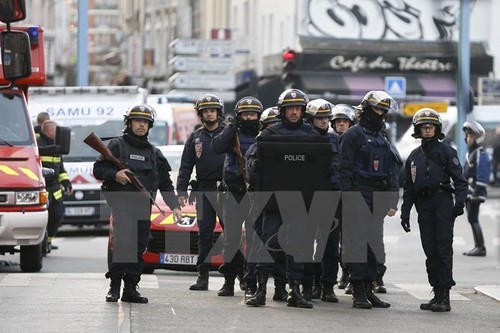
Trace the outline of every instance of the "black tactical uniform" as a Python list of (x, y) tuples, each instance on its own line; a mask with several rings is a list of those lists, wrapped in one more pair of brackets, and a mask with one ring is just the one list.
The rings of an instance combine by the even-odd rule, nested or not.
[[(140, 295), (136, 290), (144, 267), (143, 253), (146, 249), (150, 234), (151, 201), (149, 197), (138, 191), (131, 183), (121, 184), (116, 181), (117, 167), (110, 162), (105, 160), (100, 154), (94, 164), (93, 172), (96, 179), (104, 180), (102, 188), (107, 202), (112, 210), (112, 227), (110, 231), (110, 242), (108, 263), (109, 267), (106, 277), (111, 279), (111, 288), (106, 298), (107, 302), (117, 302), (119, 295), (121, 280), (126, 282), (121, 301), (139, 303), (147, 303), (148, 299)], [(127, 126), (122, 137), (112, 139), (108, 144), (108, 148), (115, 157), (122, 161), (143, 185), (153, 198), (159, 189), (165, 203), (173, 210), (179, 207), (170, 176), (171, 167), (159, 149), (150, 144), (147, 139), (147, 135), (141, 136), (135, 135), (130, 126), (130, 121), (134, 119), (143, 119), (148, 121), (152, 127), (154, 120), (154, 111), (149, 105), (139, 105), (129, 109), (125, 115), (125, 122)]]
[[(431, 109), (425, 108), (418, 111), (413, 118), (414, 138), (422, 138), (422, 145), (411, 152), (405, 164), (405, 174), (403, 203), (401, 209), (402, 228), (407, 232), (411, 231), (409, 221), (411, 208), (414, 204), (417, 211), (421, 242), (426, 258), (426, 266), (429, 282), (434, 291), (434, 297), (430, 302), (421, 304), (420, 308), (424, 310), (443, 311), (450, 311), (449, 291), (451, 287), (455, 285), (452, 274), (453, 256), (453, 230), (455, 218), (463, 213), (463, 209), (467, 195), (467, 183), (463, 175), (461, 166), (455, 149), (446, 143), (440, 141), (445, 137), (441, 132), (441, 120), (439, 114)], [(435, 131), (434, 135), (426, 138), (422, 137), (422, 131), (432, 131), (432, 125)], [(451, 179), (454, 184), (454, 191), (451, 186)], [(455, 194), (455, 201), (452, 194), (453, 190)], [(426, 125), (426, 129), (421, 128)]]
[(468, 152), (466, 156), (466, 162), (464, 166), (464, 176), (469, 185), (466, 205), (467, 217), (472, 229), (475, 247), (471, 250), (462, 254), (469, 256), (486, 256), (486, 249), (483, 235), (479, 220), (479, 211), (481, 203), (485, 201), (487, 196), (487, 186), (489, 182), (491, 171), (491, 162), (488, 154), (483, 146), (481, 145), (485, 137), (485, 130), (477, 121), (466, 121), (463, 125), (463, 131), (473, 139), (466, 139), (468, 147)]
[(208, 130), (206, 124), (198, 129), (192, 132), (185, 144), (182, 156), (177, 183), (177, 190), (179, 197), (187, 197), (188, 184), (194, 167), (196, 167), (196, 188), (193, 189), (196, 200), (197, 223), (199, 228), (198, 235), (198, 253), (197, 268), (199, 275), (196, 283), (190, 286), (190, 290), (208, 290), (208, 277), (211, 266), (211, 258), (208, 256), (213, 245), (214, 235), (217, 213), (221, 209), (215, 209), (210, 202), (207, 196), (215, 193), (217, 184), (222, 180), (222, 174), (225, 156), (217, 153), (213, 151), (211, 144), (214, 137), (222, 132), (225, 126), (221, 121), (222, 119), (222, 102), (216, 95), (208, 94), (198, 100), (195, 107), (202, 122), (204, 122), (202, 112), (206, 109), (216, 109), (218, 116), (217, 120), (218, 126), (213, 130)]
[[(385, 256), (383, 241), (383, 221), (389, 209), (397, 209), (398, 189), (397, 178), (399, 174), (400, 160), (381, 130), (385, 126), (384, 121), (385, 114), (392, 109), (397, 109), (396, 102), (383, 91), (371, 91), (366, 94), (359, 107), (360, 115), (359, 123), (349, 128), (344, 134), (341, 141), (339, 178), (342, 195), (343, 214), (342, 235), (342, 255), (350, 273), (350, 279), (353, 289), (353, 307), (360, 308), (370, 308), (374, 307), (387, 308), (390, 304), (381, 300), (373, 294), (372, 286), (377, 276), (377, 262), (384, 262), (386, 258), (377, 258), (373, 246), (377, 246), (379, 256)], [(346, 220), (346, 214), (351, 214), (360, 209), (360, 203), (355, 204), (349, 196), (360, 192), (365, 202), (373, 215), (370, 221), (352, 220)], [(367, 244), (367, 251), (362, 259), (367, 261), (360, 262), (352, 257), (359, 248), (355, 245), (359, 245), (358, 234), (363, 236), (363, 232), (355, 229), (361, 227), (369, 229), (375, 242)], [(387, 199), (384, 203), (384, 207), (376, 207), (377, 196), (381, 196), (381, 192), (388, 192)]]
[(45, 177), (46, 184), (46, 188), (49, 194), (48, 219), (47, 229), (48, 241), (47, 251), (50, 252), (52, 248), (57, 248), (51, 244), (54, 237), (55, 237), (59, 228), (64, 215), (63, 193), (61, 189), (61, 185), (65, 191), (69, 191), (72, 186), (67, 173), (64, 168), (63, 159), (60, 154), (46, 154), (43, 148), (54, 145), (54, 141), (41, 132), (40, 132), (37, 140), (37, 144), (40, 150), (42, 165), (41, 166), (55, 170), (53, 174)]
[[(340, 212), (340, 208), (337, 208), (335, 219), (331, 225), (319, 226), (316, 235), (316, 249), (314, 259), (314, 289), (312, 278), (309, 271), (306, 271), (306, 276), (303, 282), (303, 294), (305, 299), (319, 298), (323, 301), (328, 302), (339, 302), (335, 294), (333, 288), (337, 281), (338, 268), (340, 260), (339, 255), (339, 247), (340, 227), (339, 222)], [(311, 101), (307, 104), (305, 113), (306, 121), (310, 123), (320, 135), (328, 137), (332, 152), (331, 172), (330, 181), (332, 191), (339, 191), (338, 177), (337, 172), (339, 165), (340, 137), (335, 133), (329, 132), (329, 125), (333, 112), (333, 105), (324, 99), (317, 99)], [(314, 124), (314, 119), (322, 125), (324, 127), (319, 127)]]
[[(267, 205), (263, 213), (262, 230), (261, 238), (263, 243), (272, 249), (270, 253), (276, 264), (262, 263), (257, 263), (258, 290), (255, 296), (247, 300), (246, 304), (254, 306), (265, 305), (266, 286), (269, 275), (274, 271), (274, 266), (281, 263), (286, 259), (286, 273), (291, 290), (290, 294), (287, 301), (289, 306), (308, 308), (312, 308), (313, 304), (305, 299), (300, 292), (300, 285), (305, 275), (305, 264), (295, 262), (292, 255), (287, 254), (285, 259), (278, 240), (278, 234), (283, 222), (278, 209), (269, 209)], [(302, 118), (307, 104), (309, 100), (305, 93), (297, 89), (290, 89), (283, 92), (278, 99), (278, 105), (279, 115), (281, 122), (271, 127), (264, 129), (260, 135), (262, 137), (275, 135), (288, 136), (320, 135), (311, 125), (303, 123)], [(253, 154), (247, 154), (249, 170), (249, 173), (258, 174), (259, 170), (258, 149), (256, 149)], [(293, 107), (298, 105), (301, 109), (300, 119), (296, 122), (291, 122), (285, 115), (287, 107)], [(311, 262), (312, 260), (312, 250), (311, 252)], [(251, 177), (257, 177), (255, 174)]]
[[(250, 209), (250, 202), (247, 191), (244, 157), (249, 147), (256, 142), (255, 138), (259, 130), (259, 117), (263, 110), (263, 106), (259, 100), (251, 96), (247, 96), (238, 101), (235, 108), (236, 117), (231, 119), (231, 123), (218, 135), (212, 140), (212, 148), (217, 153), (225, 153), (225, 159), (223, 171), (223, 186), (224, 196), (223, 205), (224, 235), (224, 244), (223, 248), (224, 264), (218, 269), (225, 276), (225, 283), (217, 295), (222, 296), (234, 296), (234, 280), (239, 273), (243, 280), (244, 262), (244, 257), (241, 250), (242, 225), (247, 220)], [(253, 225), (245, 223), (246, 239), (253, 239)], [(256, 286), (256, 280), (250, 275), (246, 275), (249, 284)], [(243, 117), (249, 112), (254, 113), (255, 119), (249, 120)], [(251, 251), (248, 247), (251, 243), (247, 241), (247, 251)]]

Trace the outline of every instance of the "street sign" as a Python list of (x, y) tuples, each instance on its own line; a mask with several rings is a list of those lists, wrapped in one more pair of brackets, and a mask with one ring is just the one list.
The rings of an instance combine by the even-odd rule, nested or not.
[(236, 95), (235, 91), (223, 91), (203, 90), (199, 89), (199, 90), (176, 89), (175, 89), (169, 92), (169, 94), (174, 94), (185, 95), (188, 99), (192, 101), (196, 101), (202, 96), (206, 94), (214, 94), (218, 97), (224, 102), (234, 102), (236, 99)]
[(411, 117), (419, 110), (423, 108), (429, 108), (433, 109), (437, 112), (442, 113), (446, 113), (448, 108), (448, 103), (446, 102), (414, 102), (410, 103), (405, 103), (402, 108), (403, 115), (410, 117)]
[(227, 90), (235, 89), (236, 85), (235, 74), (204, 74), (180, 73), (176, 73), (170, 77), (168, 81), (172, 86), (173, 88), (202, 89), (216, 89)]
[(391, 97), (396, 98), (405, 98), (406, 96), (406, 78), (401, 76), (387, 76), (389, 77), (385, 77), (385, 90)]
[(215, 56), (230, 57), (234, 55), (235, 49), (235, 43), (230, 40), (216, 40), (194, 39), (184, 38), (182, 39), (176, 39), (170, 43), (169, 47), (170, 46), (173, 50), (175, 54), (190, 55), (206, 55)]
[(478, 104), (483, 105), (500, 104), (500, 79), (488, 78), (484, 77), (480, 77), (478, 81)]
[(175, 71), (190, 72), (223, 72), (225, 73), (234, 71), (234, 58), (204, 58), (200, 57), (184, 56), (176, 56), (170, 60), (169, 63)]

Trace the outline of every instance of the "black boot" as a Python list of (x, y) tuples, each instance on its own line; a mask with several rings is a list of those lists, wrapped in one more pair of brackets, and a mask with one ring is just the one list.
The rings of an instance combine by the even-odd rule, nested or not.
[(327, 283), (323, 283), (322, 294), (321, 300), (325, 302), (336, 303), (340, 302), (339, 301), (339, 300), (335, 294), (333, 288), (333, 284)]
[(322, 268), (322, 264), (320, 263), (314, 263), (314, 280), (312, 290), (312, 299), (320, 299), (321, 297), (322, 287), (321, 280)]
[(273, 301), (284, 302), (286, 302), (288, 297), (288, 293), (286, 289), (286, 283), (284, 283), (278, 282), (280, 283), (275, 282), (275, 291), (273, 297)]
[(220, 290), (218, 292), (218, 296), (234, 296), (234, 287), (235, 279), (233, 278), (225, 278), (225, 280), (224, 284)]
[(447, 288), (441, 288), (440, 296), (435, 303), (431, 305), (430, 310), (434, 312), (444, 312), (451, 311), (450, 301), (449, 296), (449, 289)]
[(367, 309), (371, 309), (372, 305), (367, 298), (363, 281), (354, 281), (350, 283), (352, 286), (352, 293), (353, 303), (352, 307), (356, 308)]
[(148, 298), (144, 297), (143, 298), (137, 290), (138, 286), (138, 282), (140, 281), (140, 277), (132, 276), (125, 275), (123, 279), (125, 283), (122, 296), (121, 299), (122, 302), (137, 303), (148, 303)]
[(341, 264), (342, 270), (342, 274), (340, 280), (338, 284), (338, 288), (340, 289), (344, 289), (346, 288), (348, 284), (349, 274), (346, 268), (342, 267), (342, 265)]
[(442, 292), (442, 288), (438, 287), (434, 287), (433, 290), (434, 296), (429, 302), (420, 304), (420, 309), (423, 310), (431, 310), (431, 306), (436, 303), (439, 298), (443, 296), (441, 296)]
[(348, 282), (347, 286), (345, 288), (345, 294), (349, 295), (353, 294), (353, 288), (352, 283)]
[(120, 296), (121, 278), (112, 278), (110, 284), (110, 288), (105, 298), (106, 302), (117, 302), (120, 298)]
[(208, 288), (209, 272), (210, 268), (206, 266), (200, 266), (198, 269), (198, 277), (196, 282), (189, 287), (190, 290), (208, 290)]
[(380, 299), (374, 294), (372, 289), (373, 285), (373, 281), (366, 281), (364, 282), (365, 286), (365, 291), (367, 300), (372, 304), (372, 307), (377, 308), (388, 308), (391, 306), (390, 303), (384, 301)]
[(471, 227), (473, 232), (473, 236), (475, 244), (474, 248), (468, 252), (464, 252), (463, 255), (470, 256), (486, 256), (486, 249), (484, 245), (484, 239), (481, 227), (479, 223), (471, 223)]
[(313, 306), (312, 302), (308, 301), (304, 298), (300, 292), (300, 281), (291, 280), (290, 279), (289, 284), (291, 290), (287, 300), (287, 306), (303, 308), (313, 308)]
[(246, 282), (244, 278), (245, 277), (245, 273), (244, 270), (242, 270), (238, 273), (237, 278), (239, 282), (239, 286), (241, 291), (245, 291), (247, 288)]
[(266, 297), (267, 283), (269, 275), (269, 273), (259, 273), (257, 277), (258, 284), (258, 288), (257, 291), (254, 296), (248, 299), (245, 303), (246, 305), (255, 306), (261, 306), (265, 305)]
[(302, 283), (302, 295), (305, 300), (310, 302), (312, 300), (313, 286), (312, 282), (305, 282), (307, 283)]
[(245, 300), (247, 300), (254, 296), (257, 291), (257, 287), (256, 283), (248, 283), (247, 281), (247, 288), (245, 291)]
[(376, 293), (387, 293), (387, 290), (385, 286), (383, 281), (382, 276), (377, 276), (377, 277), (374, 283), (373, 284), (373, 291)]

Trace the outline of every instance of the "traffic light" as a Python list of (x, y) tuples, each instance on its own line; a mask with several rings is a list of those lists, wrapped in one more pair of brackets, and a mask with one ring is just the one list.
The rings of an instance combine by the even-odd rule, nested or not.
[(296, 77), (294, 72), (296, 65), (296, 52), (290, 49), (286, 49), (282, 55), (283, 64), (282, 65), (282, 82), (286, 88), (293, 88), (296, 83)]

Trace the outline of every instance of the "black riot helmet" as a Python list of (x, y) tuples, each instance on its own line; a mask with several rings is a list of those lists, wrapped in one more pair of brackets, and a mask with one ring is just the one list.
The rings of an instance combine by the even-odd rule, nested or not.
[(426, 124), (431, 124), (436, 126), (436, 135), (438, 139), (442, 140), (446, 136), (442, 132), (442, 123), (441, 118), (438, 112), (433, 109), (429, 108), (422, 108), (416, 112), (412, 119), (412, 123), (414, 127), (414, 133), (411, 135), (415, 138), (422, 138), (421, 133), (420, 126)]
[(239, 113), (246, 112), (256, 112), (260, 118), (261, 115), (263, 111), (263, 106), (261, 102), (256, 98), (252, 96), (248, 96), (241, 98), (236, 104), (235, 109), (235, 113), (237, 116), (241, 114)]
[(356, 121), (356, 118), (354, 109), (352, 106), (345, 104), (336, 104), (333, 109), (333, 113), (331, 119), (333, 123), (336, 119), (345, 119), (349, 120), (352, 124), (353, 126)]
[(125, 112), (124, 117), (124, 122), (127, 126), (129, 122), (129, 121), (133, 119), (140, 119), (147, 120), (149, 123), (149, 128), (152, 128), (155, 120), (156, 114), (155, 110), (150, 105), (146, 104), (140, 104), (132, 107)]
[(274, 106), (268, 108), (264, 110), (260, 118), (261, 126), (263, 128), (267, 127), (270, 124), (280, 122), (280, 120), (278, 117), (278, 110), (276, 106)]
[(284, 108), (288, 106), (301, 106), (304, 112), (309, 100), (308, 96), (302, 91), (298, 89), (288, 89), (281, 93), (278, 99), (277, 107), (279, 112), (279, 117), (282, 117), (283, 115)]
[(201, 112), (205, 109), (216, 109), (218, 114), (219, 121), (222, 121), (224, 118), (222, 114), (223, 108), (223, 104), (222, 100), (217, 97), (216, 95), (212, 94), (205, 94), (197, 100), (196, 105), (195, 103), (195, 108), (199, 117), (203, 120), (203, 112)]

